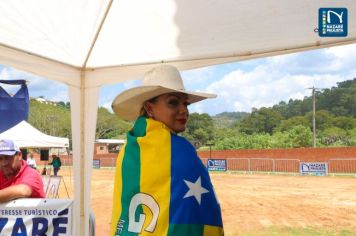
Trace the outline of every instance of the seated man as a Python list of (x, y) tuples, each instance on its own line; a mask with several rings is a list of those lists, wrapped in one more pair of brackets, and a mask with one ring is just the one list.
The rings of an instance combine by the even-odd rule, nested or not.
[(14, 199), (21, 198), (44, 198), (45, 196), (42, 179), (39, 173), (34, 169), (28, 166), (27, 162), (22, 159), (22, 153), (12, 140), (7, 139), (3, 140), (0, 140), (0, 203), (9, 201)]
[(27, 163), (31, 168), (36, 169), (37, 169), (37, 167), (36, 162), (32, 153), (30, 153), (29, 156), (26, 161), (27, 161)]

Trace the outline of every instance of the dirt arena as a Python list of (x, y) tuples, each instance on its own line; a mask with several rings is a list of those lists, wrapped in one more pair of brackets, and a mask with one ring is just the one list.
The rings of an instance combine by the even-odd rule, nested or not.
[[(317, 235), (356, 235), (356, 178), (351, 176), (345, 177), (286, 176), (278, 175), (220, 174), (212, 172), (211, 177), (220, 202), (222, 206), (225, 235), (229, 236), (242, 235), (314, 235), (314, 232), (325, 232)], [(91, 198), (96, 220), (96, 236), (109, 236), (111, 219), (112, 199), (114, 169), (93, 170), (92, 193)], [(72, 178), (67, 170), (61, 170), (65, 180), (70, 197), (72, 197)], [(60, 188), (60, 197), (68, 197), (62, 184)], [(295, 230), (305, 232), (305, 234), (292, 234)]]

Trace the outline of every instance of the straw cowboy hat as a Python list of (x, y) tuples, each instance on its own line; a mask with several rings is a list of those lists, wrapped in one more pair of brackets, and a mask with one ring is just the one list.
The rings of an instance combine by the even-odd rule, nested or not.
[(127, 120), (134, 120), (138, 117), (144, 102), (150, 99), (160, 95), (168, 93), (175, 92), (183, 93), (188, 95), (188, 103), (194, 103), (203, 100), (207, 98), (213, 98), (217, 95), (207, 93), (186, 91), (184, 87), (183, 81), (178, 70), (174, 67), (169, 65), (162, 65), (156, 67), (145, 73), (142, 86), (135, 87), (122, 92), (115, 98), (112, 104), (112, 108), (115, 113), (120, 117)]

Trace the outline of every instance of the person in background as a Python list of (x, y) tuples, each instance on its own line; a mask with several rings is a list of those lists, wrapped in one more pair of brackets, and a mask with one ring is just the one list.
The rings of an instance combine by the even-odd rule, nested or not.
[(41, 172), (41, 175), (47, 175), (47, 170), (46, 166), (44, 166)]
[(32, 168), (35, 169), (37, 169), (36, 161), (35, 160), (32, 153), (29, 154), (29, 158), (27, 158), (27, 161), (26, 159), (28, 165)]
[(0, 201), (1, 203), (20, 198), (45, 198), (42, 179), (39, 173), (27, 165), (26, 161), (22, 160), (22, 154), (20, 150), (16, 145), (13, 140), (5, 139), (0, 141)]
[(197, 155), (195, 148), (184, 138), (178, 135), (185, 130), (189, 115), (188, 105), (217, 95), (186, 91), (179, 72), (174, 66), (164, 65), (154, 68), (145, 74), (143, 80), (143, 86), (128, 89), (117, 96), (113, 102), (112, 107), (115, 113), (120, 117), (130, 121), (135, 120), (134, 126), (127, 134), (127, 143), (121, 151), (117, 159), (114, 191), (111, 235), (141, 234), (178, 236), (187, 235), (201, 236), (205, 235), (214, 236), (224, 236), (220, 205), (215, 194), (207, 169)]
[(54, 176), (57, 176), (61, 166), (61, 161), (59, 157), (60, 156), (58, 156), (54, 154), (52, 156), (52, 162), (48, 163), (51, 164), (53, 166)]

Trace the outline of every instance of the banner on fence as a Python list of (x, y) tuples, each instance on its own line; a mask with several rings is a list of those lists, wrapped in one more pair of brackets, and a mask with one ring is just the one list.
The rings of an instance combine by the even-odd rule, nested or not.
[(45, 235), (49, 236), (58, 235), (72, 235), (72, 214), (73, 200), (69, 199), (34, 199), (24, 198), (0, 204), (0, 235)]
[(209, 171), (225, 171), (227, 170), (226, 159), (208, 159), (207, 163), (207, 167)]
[(300, 164), (300, 173), (303, 175), (309, 175), (326, 176), (328, 173), (328, 164), (325, 162), (303, 162), (301, 163)]
[(100, 159), (93, 159), (93, 168), (96, 169), (100, 169)]

